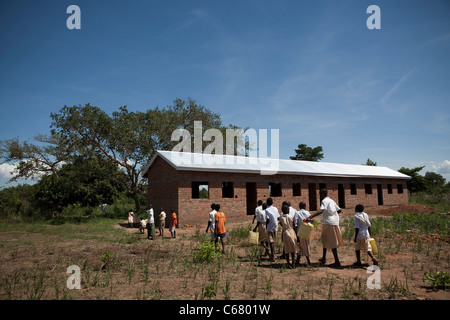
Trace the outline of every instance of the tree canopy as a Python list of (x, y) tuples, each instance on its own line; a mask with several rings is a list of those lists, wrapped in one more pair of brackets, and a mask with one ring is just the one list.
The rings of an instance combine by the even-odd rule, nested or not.
[[(192, 99), (185, 100), (176, 99), (173, 104), (162, 108), (158, 107), (144, 111), (130, 111), (127, 106), (122, 106), (116, 111), (109, 114), (100, 108), (89, 104), (74, 106), (65, 106), (55, 113), (51, 113), (50, 137), (42, 135), (35, 137), (33, 141), (20, 143), (18, 139), (5, 140), (0, 142), (0, 157), (6, 162), (15, 161), (17, 168), (14, 172), (13, 180), (20, 178), (40, 178), (44, 175), (49, 174), (54, 178), (45, 178), (43, 183), (48, 183), (49, 189), (60, 176), (59, 172), (64, 165), (79, 163), (80, 157), (84, 159), (100, 159), (105, 166), (107, 162), (123, 171), (127, 178), (121, 182), (135, 202), (137, 210), (140, 206), (137, 195), (146, 193), (143, 187), (146, 181), (142, 179), (141, 170), (157, 150), (171, 150), (179, 141), (171, 141), (173, 130), (178, 129), (185, 129), (194, 134), (194, 121), (201, 121), (203, 132), (211, 127), (225, 132), (226, 128), (222, 123), (220, 116), (203, 106), (199, 105)], [(90, 167), (85, 165), (85, 170), (89, 171)], [(227, 128), (237, 128), (230, 124)]]
[(321, 146), (318, 146), (314, 148), (310, 147), (309, 147), (305, 144), (299, 144), (297, 149), (295, 149), (295, 155), (290, 157), (291, 160), (297, 160), (314, 161), (318, 161), (322, 159), (323, 159), (323, 150)]
[(370, 158), (368, 158), (365, 164), (365, 165), (372, 166), (377, 166), (377, 162), (372, 161)]

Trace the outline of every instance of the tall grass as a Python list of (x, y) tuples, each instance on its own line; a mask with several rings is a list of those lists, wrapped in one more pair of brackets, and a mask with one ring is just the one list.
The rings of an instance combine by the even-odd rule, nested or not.
[[(390, 217), (378, 217), (374, 219), (370, 219), (371, 225), (372, 236), (380, 235), (387, 236), (394, 234), (404, 234), (414, 232), (425, 234), (438, 234), (443, 237), (449, 237), (449, 229), (448, 227), (450, 216), (436, 213), (432, 214), (410, 214), (406, 212), (402, 214), (394, 214)], [(343, 230), (343, 237), (346, 239), (351, 240), (354, 235), (354, 225), (353, 218), (347, 218), (340, 222)]]
[(450, 189), (446, 188), (437, 188), (436, 190), (428, 191), (427, 192), (423, 191), (410, 194), (409, 199), (409, 203), (416, 203), (430, 206), (437, 210), (437, 211), (442, 213), (446, 213), (450, 212)]

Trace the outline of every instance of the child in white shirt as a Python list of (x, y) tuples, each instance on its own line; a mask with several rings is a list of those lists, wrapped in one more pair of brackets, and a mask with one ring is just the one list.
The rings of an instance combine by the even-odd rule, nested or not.
[(362, 250), (366, 251), (369, 256), (372, 260), (374, 265), (378, 265), (378, 261), (374, 257), (371, 250), (372, 250), (369, 239), (371, 238), (371, 224), (368, 215), (364, 212), (364, 205), (359, 204), (355, 206), (355, 214), (354, 218), (355, 234), (354, 240), (355, 244), (355, 249), (357, 261), (353, 266), (362, 266), (360, 256), (360, 251)]
[[(294, 225), (296, 234), (297, 234), (303, 221), (309, 218), (312, 215), (307, 211), (306, 210), (306, 203), (304, 202), (300, 202), (299, 205), (300, 210), (295, 212), (294, 221)], [(301, 239), (297, 237), (297, 241), (299, 245), (299, 250), (296, 261), (296, 265), (300, 265), (300, 258), (302, 255), (305, 256), (309, 265), (311, 264), (309, 257), (310, 255), (310, 240)]]

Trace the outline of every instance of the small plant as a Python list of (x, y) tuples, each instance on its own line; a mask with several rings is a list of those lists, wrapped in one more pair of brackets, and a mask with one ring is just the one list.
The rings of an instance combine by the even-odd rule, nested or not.
[(203, 300), (205, 298), (209, 299), (209, 300), (216, 297), (216, 287), (215, 283), (211, 283), (210, 285), (206, 285), (203, 289), (202, 287), (201, 298), (199, 299)]
[(449, 272), (443, 271), (445, 272), (438, 271), (433, 274), (430, 272), (426, 272), (424, 275), (423, 280), (426, 282), (430, 283), (433, 288), (441, 288), (445, 289), (449, 287), (450, 287), (450, 276)]
[(388, 294), (389, 292), (389, 298), (395, 298), (396, 294), (398, 294), (401, 296), (409, 296), (410, 294), (409, 288), (406, 278), (404, 283), (396, 277), (395, 278), (391, 276), (390, 282), (388, 283), (384, 283), (384, 292), (385, 290)]
[(127, 276), (128, 280), (128, 284), (131, 284), (132, 279), (135, 269), (134, 260), (132, 259), (129, 263), (128, 268), (128, 272)]
[(104, 264), (108, 263), (114, 256), (114, 254), (108, 251), (106, 251), (101, 254), (100, 259)]
[(46, 284), (45, 275), (43, 270), (42, 270), (36, 275), (34, 275), (33, 280), (33, 286), (27, 297), (30, 300), (40, 300), (42, 297), (46, 288)]
[(248, 227), (242, 227), (235, 229), (234, 229), (229, 232), (227, 232), (227, 236), (229, 235), (228, 243), (231, 244), (235, 244), (240, 243), (244, 241), (247, 241), (249, 235), (249, 231), (252, 229), (251, 225), (246, 226)]
[(225, 283), (222, 288), (222, 291), (224, 295), (224, 299), (226, 300), (230, 300), (231, 298), (230, 291), (231, 279), (227, 278), (225, 279)]

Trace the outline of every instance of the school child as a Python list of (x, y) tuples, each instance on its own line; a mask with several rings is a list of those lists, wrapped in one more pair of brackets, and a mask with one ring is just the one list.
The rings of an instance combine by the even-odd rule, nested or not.
[(215, 206), (214, 202), (211, 206), (211, 210), (212, 210), (209, 214), (209, 218), (207, 227), (205, 232), (208, 233), (208, 230), (210, 230), (211, 236), (211, 241), (215, 241), (216, 240), (215, 231), (215, 214), (217, 211), (215, 210)]
[(270, 250), (270, 256), (269, 261), (273, 262), (275, 261), (274, 257), (275, 245), (276, 237), (278, 229), (278, 223), (280, 216), (277, 208), (273, 206), (273, 200), (270, 196), (266, 201), (267, 203), (267, 207), (265, 211), (266, 215), (266, 224), (267, 234)]
[(164, 237), (164, 232), (165, 224), (166, 214), (163, 209), (163, 208), (160, 209), (159, 218), (159, 229), (160, 235), (158, 235)]
[(256, 220), (257, 218), (257, 223), (254, 229), (253, 228), (253, 232), (257, 232), (255, 231), (258, 230), (259, 236), (259, 243), (264, 247), (265, 251), (263, 255), (264, 256), (270, 255), (269, 254), (269, 245), (267, 232), (266, 227), (266, 213), (267, 204), (263, 203), (261, 207), (261, 210), (258, 210), (258, 206), (257, 211), (255, 214)]
[(215, 243), (217, 244), (218, 239), (220, 239), (222, 247), (222, 253), (225, 254), (225, 241), (226, 233), (225, 226), (226, 218), (224, 213), (219, 211), (220, 209), (220, 204), (215, 204), (215, 210), (217, 211), (215, 214), (215, 232), (216, 238)]
[(129, 228), (132, 228), (134, 223), (134, 214), (132, 210), (130, 209), (128, 213), (128, 222)]
[(371, 224), (368, 215), (364, 211), (364, 207), (361, 203), (355, 206), (354, 226), (355, 228), (355, 234), (354, 238), (355, 246), (355, 250), (357, 261), (353, 266), (362, 266), (360, 256), (360, 251), (363, 250), (367, 253), (372, 260), (374, 265), (378, 265), (378, 261), (374, 257), (372, 253), (372, 249), (369, 240), (371, 236)]
[[(306, 203), (304, 202), (300, 202), (299, 205), (300, 210), (295, 212), (294, 221), (294, 225), (295, 233), (297, 234), (303, 221), (309, 218), (311, 214), (307, 211), (306, 210)], [(311, 264), (309, 257), (310, 255), (310, 240), (302, 239), (297, 237), (297, 241), (299, 245), (299, 249), (297, 257), (296, 264), (299, 265), (300, 263), (300, 258), (301, 256), (305, 256), (309, 265)]]
[[(295, 268), (295, 262), (294, 258), (298, 250), (297, 241), (297, 237), (294, 230), (293, 218), (290, 214), (290, 209), (289, 205), (282, 205), (282, 214), (280, 218), (279, 222), (282, 228), (282, 238), (284, 254), (289, 268)], [(290, 262), (290, 255), (292, 259), (292, 265)]]
[(258, 205), (256, 209), (255, 208), (255, 213), (253, 217), (252, 224), (257, 220), (258, 215), (261, 210), (262, 210), (263, 201), (262, 200), (258, 200), (257, 205)]
[(147, 228), (148, 232), (147, 237), (148, 239), (153, 240), (155, 236), (155, 228), (154, 211), (151, 203), (148, 205), (147, 216), (148, 216), (147, 223)]
[(169, 230), (171, 234), (172, 238), (176, 238), (176, 232), (177, 220), (177, 216), (174, 210), (172, 208), (171, 213), (172, 211), (171, 218), (169, 226)]
[(341, 266), (338, 255), (337, 248), (344, 245), (342, 235), (339, 226), (339, 215), (342, 211), (336, 203), (332, 199), (328, 197), (326, 189), (320, 189), (320, 195), (323, 200), (321, 202), (320, 210), (315, 213), (308, 218), (309, 222), (313, 218), (318, 215), (323, 214), (322, 225), (322, 236), (321, 234), (323, 249), (323, 256), (319, 260), (322, 264), (326, 264), (326, 254), (328, 249), (331, 249), (335, 260), (334, 264), (331, 264), (330, 267), (335, 267), (340, 268)]

